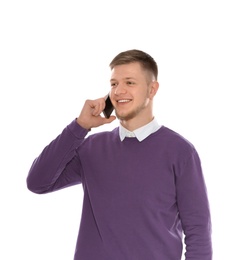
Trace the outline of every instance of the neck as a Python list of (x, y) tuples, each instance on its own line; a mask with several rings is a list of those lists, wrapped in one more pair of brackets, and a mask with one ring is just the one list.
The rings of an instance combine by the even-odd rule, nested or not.
[(152, 115), (149, 116), (144, 119), (146, 120), (138, 120), (135, 118), (128, 120), (120, 120), (120, 124), (125, 128), (130, 131), (133, 131), (151, 122), (154, 118), (154, 116)]

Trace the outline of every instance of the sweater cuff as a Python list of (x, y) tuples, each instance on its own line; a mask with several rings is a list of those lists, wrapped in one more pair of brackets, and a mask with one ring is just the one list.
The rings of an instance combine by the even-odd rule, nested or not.
[(77, 123), (76, 119), (74, 119), (67, 127), (70, 131), (76, 138), (81, 139), (86, 138), (84, 137), (88, 134), (89, 130), (82, 127)]

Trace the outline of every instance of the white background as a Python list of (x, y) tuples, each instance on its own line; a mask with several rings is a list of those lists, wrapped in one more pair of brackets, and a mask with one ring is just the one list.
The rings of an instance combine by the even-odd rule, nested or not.
[[(155, 114), (159, 122), (182, 134), (196, 146), (201, 158), (212, 211), (214, 259), (220, 260), (231, 259), (238, 260), (247, 259), (246, 252), (246, 200), (247, 196), (245, 176), (247, 172), (246, 159), (246, 127), (247, 45), (247, 9), (244, 1), (156, 1), (114, 0), (76, 1), (52, 0), (32, 1), (3, 0), (0, 4), (0, 102), (1, 130), (0, 138), (1, 160), (1, 182), (0, 197), (1, 203), (0, 236), (1, 240), (0, 259), (9, 260), (23, 259), (28, 260), (67, 260), (73, 257), (80, 217), (83, 194), (81, 187), (77, 186), (47, 195), (35, 195), (26, 189), (26, 177), (33, 160), (49, 142), (59, 134), (64, 127), (77, 117), (86, 98), (92, 99), (104, 96), (108, 92), (110, 72), (108, 65), (112, 58), (121, 51), (136, 48), (146, 51), (155, 58), (159, 66), (159, 76), (160, 88), (155, 100)], [(112, 129), (118, 122), (96, 130)]]

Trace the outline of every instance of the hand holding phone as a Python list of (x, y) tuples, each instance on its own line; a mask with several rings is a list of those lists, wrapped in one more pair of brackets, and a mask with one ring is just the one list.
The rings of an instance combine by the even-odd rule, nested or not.
[[(111, 114), (114, 109), (114, 108), (109, 97), (107, 95), (105, 98), (101, 98), (93, 100), (86, 100), (80, 114), (76, 120), (79, 125), (86, 129), (90, 129), (96, 127), (106, 124), (110, 123), (116, 119), (116, 117), (115, 116), (111, 116)], [(104, 117), (101, 116), (101, 111), (104, 115)], [(103, 111), (102, 110), (102, 107), (105, 107)]]

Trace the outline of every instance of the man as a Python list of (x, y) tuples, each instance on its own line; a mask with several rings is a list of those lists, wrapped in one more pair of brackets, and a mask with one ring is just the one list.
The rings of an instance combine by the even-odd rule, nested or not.
[[(211, 235), (211, 224), (209, 206), (205, 184), (198, 154), (193, 145), (177, 133), (164, 126), (160, 126), (154, 117), (152, 107), (154, 98), (158, 90), (159, 85), (157, 81), (158, 73), (157, 64), (151, 56), (141, 50), (129, 50), (119, 54), (111, 61), (111, 83), (110, 98), (115, 110), (116, 116), (105, 117), (100, 115), (105, 107), (105, 98), (86, 101), (78, 118), (72, 121), (55, 140), (48, 145), (34, 162), (27, 178), (28, 189), (36, 193), (49, 193), (73, 185), (82, 183), (84, 194), (83, 208), (74, 260), (181, 260), (183, 232), (185, 236), (186, 252), (186, 260), (212, 260)], [(119, 127), (111, 131), (94, 134), (87, 137), (88, 132), (94, 128), (107, 123), (111, 123), (117, 116), (120, 123)]]

